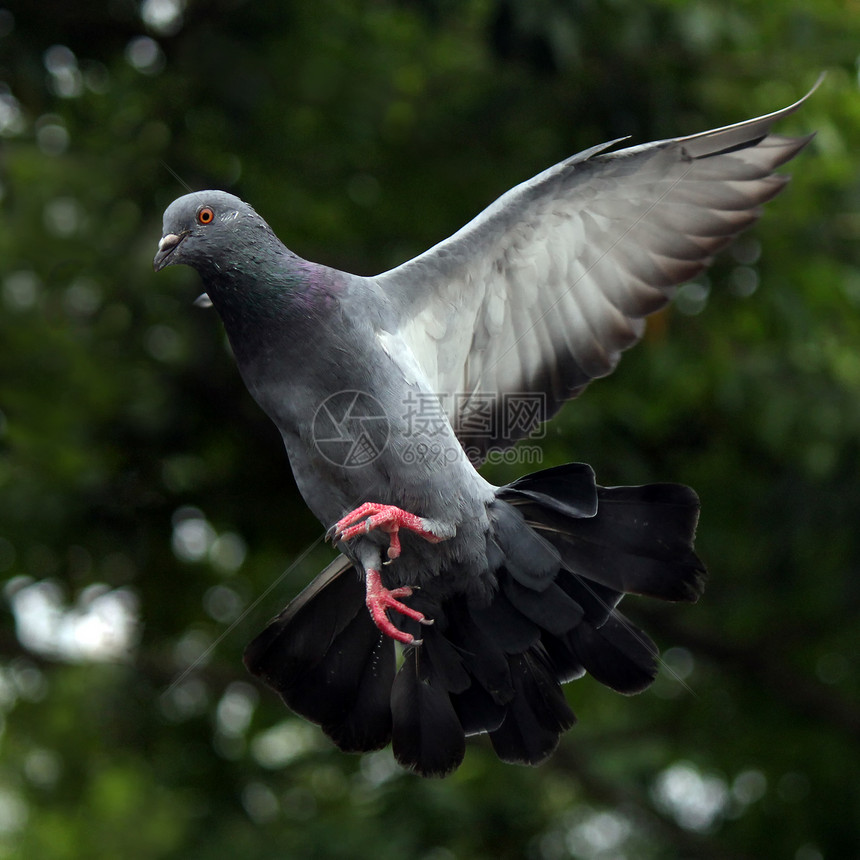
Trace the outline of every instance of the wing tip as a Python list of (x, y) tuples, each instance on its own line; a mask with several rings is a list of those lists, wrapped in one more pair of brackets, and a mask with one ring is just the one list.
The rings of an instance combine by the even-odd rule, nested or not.
[[(693, 144), (716, 135), (729, 136), (733, 132), (741, 132), (750, 129), (750, 138), (746, 139), (747, 144), (754, 143), (756, 137), (763, 139), (768, 136), (770, 128), (774, 124), (795, 112), (812, 96), (819, 87), (826, 76), (826, 72), (822, 72), (810, 90), (798, 100), (784, 108), (756, 117), (710, 130), (677, 138), (672, 142), (684, 144)], [(811, 140), (811, 135), (790, 139), (799, 142), (795, 153)], [(741, 145), (741, 140), (733, 144), (729, 144), (728, 149)], [(694, 157), (700, 157), (694, 153)]]

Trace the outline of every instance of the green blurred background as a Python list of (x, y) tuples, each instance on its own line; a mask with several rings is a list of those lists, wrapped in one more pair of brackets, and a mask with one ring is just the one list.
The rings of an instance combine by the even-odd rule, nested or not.
[[(41, 0), (0, 8), (0, 426), (0, 858), (193, 858), (457, 858), (774, 858), (830, 860), (860, 856), (860, 690), (860, 357), (859, 4), (850, 0), (364, 0), (212, 0)], [(482, 739), (471, 740), (464, 766), (446, 781), (423, 781), (397, 768), (388, 752), (346, 757), (243, 672), (243, 644), (332, 557), (295, 489), (277, 433), (243, 389), (215, 313), (191, 306), (201, 286), (191, 269), (150, 270), (164, 207), (185, 189), (227, 188), (250, 202), (300, 255), (366, 275), (389, 268), (450, 234), (508, 187), (584, 147), (627, 134), (636, 142), (695, 132), (775, 110), (801, 97), (823, 69), (829, 74), (816, 95), (778, 130), (819, 135), (790, 167), (794, 179), (761, 220), (651, 324), (645, 342), (552, 423), (543, 442), (543, 462), (590, 461), (603, 484), (682, 481), (698, 489), (703, 505), (698, 544), (712, 577), (698, 606), (658, 606), (630, 599), (624, 609), (666, 649), (661, 676), (649, 692), (627, 700), (585, 679), (566, 688), (580, 722), (546, 764), (533, 770), (500, 764)], [(489, 477), (510, 480), (518, 470), (498, 466)]]

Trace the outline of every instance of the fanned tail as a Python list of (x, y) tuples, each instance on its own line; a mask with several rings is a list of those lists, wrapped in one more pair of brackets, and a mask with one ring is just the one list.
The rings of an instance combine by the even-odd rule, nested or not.
[(328, 736), (344, 751), (357, 752), (383, 748), (391, 739), (390, 691), (395, 675), (394, 651), (391, 640), (381, 636), (365, 608), (363, 582), (347, 558), (339, 556), (270, 623), (246, 648), (244, 661), (248, 670), (278, 692), (293, 711), (320, 725)]
[(555, 749), (560, 735), (576, 721), (559, 685), (588, 673), (601, 683), (623, 694), (643, 691), (656, 677), (658, 649), (645, 633), (634, 626), (615, 608), (627, 592), (672, 601), (697, 601), (704, 587), (705, 569), (692, 548), (699, 507), (694, 491), (674, 484), (603, 488), (595, 484), (593, 470), (584, 464), (571, 464), (534, 473), (499, 489), (489, 511), (491, 527), (487, 537), (487, 571), (496, 585), (483, 603), (462, 593), (439, 598), (429, 582), (408, 601), (436, 623), (428, 628), (399, 616), (395, 623), (424, 640), (421, 646), (408, 648), (396, 677), (394, 642), (378, 632), (365, 609), (363, 584), (348, 560), (341, 558), (331, 565), (247, 648), (246, 665), (279, 693), (293, 710), (320, 725), (341, 749), (351, 751), (378, 749), (391, 740), (397, 761), (424, 776), (444, 776), (462, 762), (466, 735), (488, 733), (497, 755), (505, 761), (537, 765)]

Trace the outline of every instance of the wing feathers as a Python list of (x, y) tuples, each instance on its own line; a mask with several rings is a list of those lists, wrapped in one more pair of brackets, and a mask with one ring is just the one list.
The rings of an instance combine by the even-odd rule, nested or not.
[[(565, 400), (579, 393), (591, 379), (611, 373), (623, 352), (641, 337), (644, 317), (670, 301), (677, 285), (699, 274), (715, 253), (760, 216), (760, 207), (783, 189), (788, 177), (772, 173), (806, 146), (812, 136), (793, 138), (769, 133), (772, 125), (798, 108), (808, 95), (794, 105), (772, 114), (696, 135), (650, 143), (606, 154), (609, 143), (581, 152), (507, 192), (455, 235), (409, 262), (376, 278), (399, 315), (399, 331), (438, 393), (444, 394), (454, 428), (462, 426), (469, 407), (452, 394), (491, 394), (501, 400), (504, 393), (544, 391), (548, 418)], [(516, 438), (474, 440), (483, 448), (514, 443)]]

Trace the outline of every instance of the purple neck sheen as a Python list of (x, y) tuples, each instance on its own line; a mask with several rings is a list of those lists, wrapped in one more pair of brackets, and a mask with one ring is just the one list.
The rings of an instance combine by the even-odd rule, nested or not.
[(293, 255), (292, 265), (298, 274), (296, 287), (294, 293), (294, 301), (307, 309), (315, 308), (319, 310), (324, 310), (333, 306), (344, 285), (343, 274), (320, 264), (314, 263)]
[(288, 336), (290, 331), (297, 336), (302, 328), (316, 325), (335, 305), (345, 282), (341, 273), (297, 256), (271, 235), (272, 240), (243, 248), (228, 264), (211, 267), (207, 279), (207, 289), (229, 332), (245, 332), (273, 328), (282, 331)]

